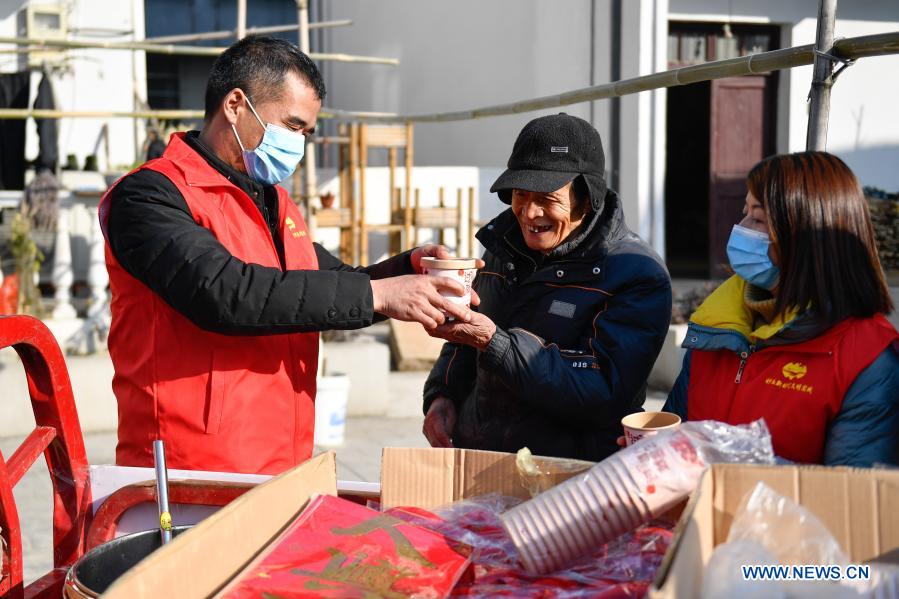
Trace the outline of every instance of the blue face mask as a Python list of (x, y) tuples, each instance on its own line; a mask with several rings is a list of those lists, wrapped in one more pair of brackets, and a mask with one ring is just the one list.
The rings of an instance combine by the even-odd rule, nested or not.
[(751, 284), (770, 290), (778, 284), (780, 272), (779, 268), (772, 263), (769, 256), (770, 239), (767, 234), (735, 224), (727, 245), (727, 253), (731, 266), (736, 274)]
[(264, 124), (247, 98), (247, 104), (265, 131), (259, 146), (253, 150), (247, 150), (243, 145), (237, 132), (236, 127), (232, 124), (232, 128), (242, 151), (242, 156), (248, 175), (257, 182), (272, 185), (276, 184), (290, 176), (304, 156), (305, 144), (305, 136), (301, 134), (273, 124)]

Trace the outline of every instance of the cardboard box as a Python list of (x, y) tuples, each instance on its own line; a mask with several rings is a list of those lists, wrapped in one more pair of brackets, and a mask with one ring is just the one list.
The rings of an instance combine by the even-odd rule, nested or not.
[(704, 474), (697, 489), (689, 501), (675, 532), (675, 536), (648, 596), (655, 598), (690, 598), (700, 596), (704, 568), (716, 546), (726, 541), (734, 515), (746, 495), (752, 491), (758, 482), (763, 482), (779, 493), (809, 508), (830, 531), (855, 563), (865, 562), (887, 554), (899, 547), (899, 472), (887, 470), (869, 470), (812, 466), (760, 466), (724, 464), (714, 466)]
[[(299, 516), (314, 494), (337, 494), (336, 465), (334, 453), (325, 453), (255, 488), (175, 539), (171, 544), (148, 557), (115, 583), (103, 596), (114, 599), (132, 599), (138, 597), (207, 597), (217, 592), (246, 567)], [(531, 496), (518, 473), (514, 454), (454, 449), (429, 449), (386, 448), (382, 454), (381, 501), (383, 507), (406, 506), (430, 508), (473, 496), (495, 493), (527, 499)], [(541, 471), (548, 472), (544, 482), (555, 484), (594, 464), (536, 457), (535, 462)]]
[[(385, 448), (382, 456), (381, 479), (381, 504), (383, 508), (402, 506), (411, 506), (429, 509), (471, 497), (493, 493), (519, 498), (524, 500), (532, 498), (518, 471), (515, 454), (487, 451), (455, 449), (415, 448)], [(546, 473), (543, 480), (550, 486), (557, 484), (594, 465), (590, 462), (534, 456), (534, 461), (540, 471)]]
[(300, 514), (314, 493), (336, 495), (336, 463), (334, 454), (330, 452), (318, 456), (248, 492), (148, 557), (113, 584), (103, 597), (114, 599), (132, 599), (140, 597), (168, 597), (189, 598), (210, 596), (223, 587), (233, 576), (241, 571)]

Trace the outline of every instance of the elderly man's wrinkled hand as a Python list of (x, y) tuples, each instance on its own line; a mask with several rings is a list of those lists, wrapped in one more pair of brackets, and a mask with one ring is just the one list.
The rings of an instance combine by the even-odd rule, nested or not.
[(449, 448), (453, 447), (451, 438), (455, 426), (456, 416), (455, 406), (451, 400), (445, 397), (438, 397), (432, 402), (425, 419), (422, 431), (432, 447), (445, 448)]
[(399, 320), (421, 323), (426, 329), (434, 329), (445, 322), (450, 315), (460, 322), (466, 322), (471, 319), (472, 311), (466, 306), (454, 303), (440, 295), (443, 292), (461, 297), (465, 292), (463, 284), (449, 278), (430, 275), (407, 275), (370, 281), (371, 285), (375, 312)]
[(494, 335), (497, 327), (491, 319), (483, 314), (472, 311), (470, 320), (466, 322), (460, 321), (449, 321), (435, 328), (428, 330), (428, 334), (452, 342), (471, 346), (483, 351)]

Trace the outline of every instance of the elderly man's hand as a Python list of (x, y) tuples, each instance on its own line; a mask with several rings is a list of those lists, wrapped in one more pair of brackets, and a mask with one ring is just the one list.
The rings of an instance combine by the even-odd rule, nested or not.
[(453, 447), (451, 439), (456, 419), (456, 415), (455, 406), (451, 400), (445, 397), (438, 397), (432, 402), (425, 419), (422, 431), (432, 447), (445, 448), (449, 448)]
[[(420, 275), (422, 271), (421, 262), (422, 257), (433, 257), (439, 259), (455, 259), (444, 245), (429, 244), (413, 249), (411, 256), (411, 261), (414, 271)], [(476, 268), (480, 269), (485, 266), (485, 262), (481, 259), (477, 259), (477, 264)]]
[(478, 312), (472, 312), (470, 321), (449, 321), (433, 329), (428, 329), (428, 334), (452, 342), (471, 346), (483, 351), (489, 343), (496, 331), (496, 326), (490, 318)]
[(428, 329), (434, 329), (446, 321), (447, 316), (451, 316), (460, 322), (466, 322), (471, 319), (472, 312), (468, 307), (454, 303), (441, 296), (440, 291), (461, 297), (464, 293), (464, 286), (459, 282), (449, 278), (430, 275), (407, 275), (371, 281), (374, 311), (397, 320), (418, 322)]

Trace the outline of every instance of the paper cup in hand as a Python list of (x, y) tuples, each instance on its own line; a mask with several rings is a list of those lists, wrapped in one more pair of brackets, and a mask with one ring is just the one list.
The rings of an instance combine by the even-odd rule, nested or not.
[(422, 274), (451, 278), (464, 286), (464, 295), (460, 296), (450, 292), (442, 291), (441, 295), (453, 303), (470, 306), (472, 284), (477, 271), (477, 260), (472, 258), (439, 259), (432, 257), (425, 257), (421, 259)]
[(624, 429), (626, 445), (629, 446), (646, 436), (654, 435), (661, 431), (679, 428), (681, 421), (680, 417), (675, 414), (666, 412), (639, 412), (628, 415), (621, 419), (621, 423)]

